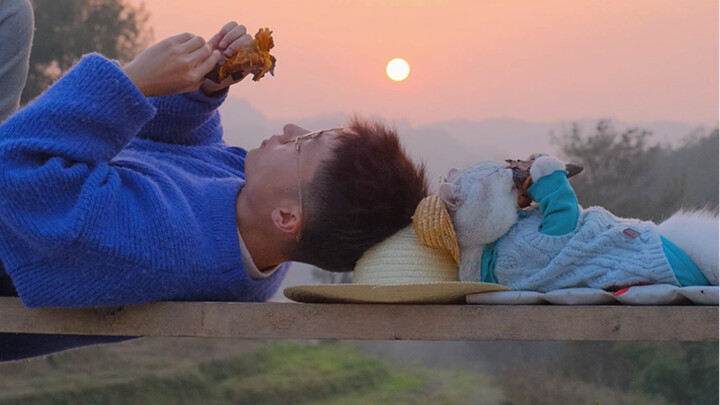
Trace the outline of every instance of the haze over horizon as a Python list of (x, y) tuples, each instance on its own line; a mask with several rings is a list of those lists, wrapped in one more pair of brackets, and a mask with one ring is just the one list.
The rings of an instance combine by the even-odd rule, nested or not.
[[(441, 121), (424, 125), (415, 125), (407, 120), (387, 120), (388, 124), (396, 128), (404, 146), (414, 158), (425, 163), (433, 190), (438, 176), (445, 176), (450, 168), (463, 168), (481, 160), (502, 160), (510, 158), (525, 158), (533, 153), (541, 152), (559, 155), (558, 145), (552, 142), (551, 135), (560, 136), (570, 131), (573, 125), (578, 125), (582, 134), (588, 135), (594, 130), (599, 120), (613, 117), (600, 117), (581, 120), (564, 120), (536, 122), (508, 118), (476, 120), (461, 119)], [(261, 141), (274, 134), (280, 134), (286, 121), (281, 119), (271, 119), (247, 100), (228, 99), (220, 109), (225, 133), (224, 138), (228, 144), (248, 149), (258, 147)], [(681, 146), (694, 136), (706, 136), (718, 125), (706, 127), (674, 121), (634, 122), (611, 119), (611, 124), (618, 131), (635, 128), (651, 131), (650, 143), (668, 146)], [(351, 115), (337, 112), (312, 116), (292, 120), (293, 123), (312, 130), (342, 126)]]
[[(244, 1), (128, 0), (146, 6), (156, 40), (187, 30), (209, 39), (226, 21), (233, 20), (246, 25), (251, 35), (260, 27), (270, 27), (277, 42), (272, 52), (278, 59), (276, 76), (238, 84), (231, 89), (230, 99), (246, 99), (271, 120), (295, 121), (324, 114), (358, 114), (383, 117), (391, 121), (406, 120), (414, 126), (461, 119), (477, 121), (505, 117), (531, 122), (572, 121), (608, 117), (628, 122), (678, 121), (696, 126), (718, 126), (718, 1), (706, 0), (687, 2), (676, 0), (591, 1), (551, 0), (540, 2), (529, 0), (389, 0), (381, 3), (374, 1), (309, 0), (304, 2), (277, 0), (271, 4)], [(408, 60), (411, 70), (408, 80), (393, 82), (384, 73), (386, 63), (397, 56)]]

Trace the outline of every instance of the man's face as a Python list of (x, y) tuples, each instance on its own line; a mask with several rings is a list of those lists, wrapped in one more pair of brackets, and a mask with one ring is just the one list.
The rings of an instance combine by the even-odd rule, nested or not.
[[(311, 132), (294, 124), (288, 124), (284, 126), (282, 135), (275, 135), (263, 141), (260, 147), (249, 151), (245, 160), (246, 187), (254, 200), (258, 198), (266, 201), (262, 203), (270, 204), (278, 198), (291, 198), (298, 199), (298, 182), (302, 180), (303, 186), (312, 179), (321, 161), (330, 158), (336, 138), (341, 130), (331, 130), (300, 142), (300, 150), (296, 152), (296, 144), (292, 141), (299, 136)], [(255, 193), (260, 195), (251, 195)]]

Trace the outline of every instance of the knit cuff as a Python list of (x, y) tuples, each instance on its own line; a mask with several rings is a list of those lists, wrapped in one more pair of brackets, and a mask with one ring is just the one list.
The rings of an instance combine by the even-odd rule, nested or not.
[(530, 194), (537, 202), (542, 213), (542, 224), (540, 233), (552, 236), (561, 236), (573, 231), (577, 226), (580, 213), (577, 199), (573, 190), (566, 176), (567, 172), (563, 170), (557, 170), (550, 174), (539, 178), (528, 190)]
[(206, 145), (221, 142), (222, 138), (222, 130), (219, 114), (217, 110), (227, 97), (227, 91), (216, 97), (206, 95), (200, 91), (162, 97), (151, 98), (150, 102), (157, 108), (157, 113), (154, 119), (145, 125), (138, 136), (144, 138), (159, 142), (186, 145)]
[(548, 175), (541, 177), (529, 187), (528, 192), (535, 201), (538, 201), (555, 191), (567, 183), (567, 171), (563, 170), (558, 170)]

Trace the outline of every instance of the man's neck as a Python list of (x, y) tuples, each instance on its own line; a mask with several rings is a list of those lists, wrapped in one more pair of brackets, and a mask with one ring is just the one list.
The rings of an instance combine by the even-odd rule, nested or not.
[(260, 270), (271, 268), (290, 259), (284, 257), (281, 247), (281, 242), (272, 237), (272, 224), (257, 215), (251, 204), (247, 200), (246, 196), (241, 191), (238, 195), (236, 207), (236, 222), (238, 230), (249, 253), (256, 267)]

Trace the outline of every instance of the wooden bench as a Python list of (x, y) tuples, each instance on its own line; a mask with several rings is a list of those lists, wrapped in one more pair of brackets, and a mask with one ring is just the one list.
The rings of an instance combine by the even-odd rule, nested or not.
[(22, 333), (183, 337), (209, 337), (263, 339), (451, 340), (559, 340), (582, 341), (718, 341), (718, 306), (566, 306), (548, 305), (526, 306), (448, 305), (386, 305), (202, 302), (163, 302), (127, 307), (82, 309), (28, 309), (16, 298), (1, 297), (0, 302), (0, 332)]

